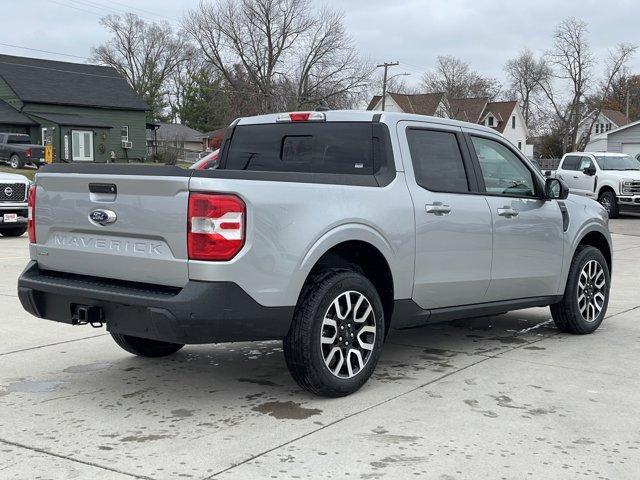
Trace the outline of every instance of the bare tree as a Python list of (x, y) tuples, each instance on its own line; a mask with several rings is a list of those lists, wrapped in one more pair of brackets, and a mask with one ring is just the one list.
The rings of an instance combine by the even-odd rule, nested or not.
[(361, 59), (353, 41), (346, 32), (342, 14), (325, 8), (314, 19), (307, 35), (303, 36), (296, 60), (297, 67), (296, 78), (296, 95), (299, 107), (314, 106), (321, 100), (327, 100), (334, 107), (351, 107), (365, 93), (373, 71), (372, 65)]
[[(567, 18), (556, 27), (553, 37), (553, 49), (546, 54), (546, 60), (552, 70), (552, 74), (547, 78), (541, 79), (540, 86), (548, 100), (557, 118), (565, 137), (563, 144), (563, 151), (575, 150), (579, 124), (583, 116), (583, 102), (588, 89), (592, 81), (592, 72), (594, 61), (587, 39), (588, 28), (585, 22), (572, 18)], [(563, 90), (569, 92), (569, 98), (562, 96)]]
[[(422, 85), (426, 92), (436, 93), (443, 92), (447, 100), (466, 98), (485, 97), (491, 100), (495, 99), (499, 94), (501, 90), (501, 85), (496, 79), (483, 76), (477, 72), (472, 70), (469, 64), (453, 56), (438, 56), (434, 70), (425, 73), (422, 80)], [(456, 112), (451, 111), (446, 113), (450, 116), (455, 116)], [(451, 106), (447, 108), (455, 108)]]
[(145, 99), (151, 108), (153, 118), (157, 118), (161, 113), (165, 103), (164, 85), (169, 77), (192, 52), (186, 41), (176, 36), (168, 23), (149, 23), (134, 14), (128, 13), (124, 15), (109, 15), (102, 18), (100, 22), (112, 35), (111, 39), (102, 45), (92, 49), (92, 60), (102, 64), (114, 67), (129, 83), (136, 92)]
[(328, 9), (316, 12), (308, 0), (219, 0), (213, 3), (201, 2), (197, 8), (187, 13), (183, 21), (184, 29), (201, 49), (207, 61), (222, 74), (232, 90), (236, 92), (247, 90), (256, 97), (261, 113), (309, 104), (323, 98), (342, 103), (363, 90), (370, 74), (367, 64), (360, 59), (352, 41), (344, 28), (342, 16)]
[(527, 48), (521, 51), (518, 56), (507, 61), (504, 68), (508, 82), (508, 95), (517, 98), (521, 106), (523, 115), (527, 124), (531, 127), (534, 122), (534, 117), (539, 105), (539, 98), (542, 93), (541, 84), (549, 79), (551, 71), (544, 59), (537, 60), (531, 50)]
[[(636, 50), (635, 46), (622, 43), (608, 53), (607, 70), (601, 83), (602, 94), (598, 96), (595, 115), (587, 129), (585, 137), (579, 138), (580, 125), (587, 115), (589, 93), (598, 82), (594, 72), (595, 59), (591, 53), (587, 36), (588, 32), (587, 23), (573, 18), (567, 18), (555, 28), (552, 51), (546, 53), (546, 60), (552, 72), (550, 76), (542, 80), (540, 84), (557, 119), (560, 130), (564, 132), (563, 143), (563, 152), (577, 150), (584, 147), (588, 142), (591, 128), (595, 122), (604, 104), (604, 100), (616, 76), (624, 67)], [(568, 90), (568, 96), (561, 93)]]
[(609, 55), (606, 63), (607, 69), (604, 80), (601, 83), (599, 90), (595, 95), (595, 108), (590, 115), (584, 135), (580, 138), (578, 138), (576, 148), (579, 150), (583, 150), (589, 142), (592, 129), (605, 106), (607, 98), (612, 91), (615, 80), (633, 55), (637, 49), (637, 46), (625, 43), (620, 43), (613, 49), (609, 51)]

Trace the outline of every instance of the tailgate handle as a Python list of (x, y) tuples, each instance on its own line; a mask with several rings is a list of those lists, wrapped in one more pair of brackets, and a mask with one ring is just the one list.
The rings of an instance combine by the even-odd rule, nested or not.
[(90, 193), (117, 194), (117, 187), (115, 184), (97, 183), (89, 183), (89, 189)]

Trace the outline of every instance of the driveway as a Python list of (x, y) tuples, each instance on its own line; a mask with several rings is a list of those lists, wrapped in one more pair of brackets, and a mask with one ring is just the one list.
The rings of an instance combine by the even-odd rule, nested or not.
[(161, 360), (132, 357), (118, 347), (102, 329), (66, 326), (36, 319), (23, 311), (16, 296), (16, 279), (27, 260), (27, 238), (0, 238), (0, 478), (91, 479), (261, 478), (464, 479), (495, 478), (635, 478), (640, 470), (640, 336), (638, 278), (640, 251), (640, 218), (625, 218), (610, 222), (614, 238), (613, 292), (606, 321), (594, 335), (576, 337), (557, 332), (545, 307), (496, 316), (448, 323), (391, 334), (374, 377), (359, 393), (343, 399), (317, 399), (298, 388), (288, 375), (280, 343), (270, 342), (187, 347), (174, 356)]

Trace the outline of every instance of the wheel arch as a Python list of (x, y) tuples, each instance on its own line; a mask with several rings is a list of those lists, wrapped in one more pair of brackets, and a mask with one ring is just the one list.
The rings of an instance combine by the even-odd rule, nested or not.
[(575, 254), (579, 246), (588, 245), (596, 248), (604, 255), (610, 274), (612, 271), (612, 250), (608, 237), (598, 230), (592, 230), (583, 234), (573, 250), (572, 259)]
[(344, 225), (324, 234), (310, 249), (302, 261), (298, 271), (302, 273), (301, 279), (297, 281), (298, 285), (298, 300), (305, 285), (319, 270), (334, 267), (357, 267), (373, 283), (381, 298), (386, 319), (386, 325), (388, 329), (393, 310), (394, 300), (398, 293), (398, 289), (403, 290), (407, 287), (401, 284), (399, 272), (394, 270), (396, 254), (388, 241), (377, 230), (365, 225)]
[(610, 191), (616, 196), (618, 195), (617, 194), (614, 187), (611, 185), (607, 183), (600, 185), (598, 188), (597, 198), (599, 199), (602, 194), (606, 191)]

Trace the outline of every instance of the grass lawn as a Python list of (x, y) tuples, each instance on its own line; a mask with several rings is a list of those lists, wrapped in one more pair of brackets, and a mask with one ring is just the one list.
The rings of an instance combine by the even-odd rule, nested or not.
[(33, 167), (28, 167), (20, 169), (14, 169), (9, 166), (5, 164), (0, 164), (0, 173), (13, 173), (20, 174), (25, 176), (31, 180), (33, 180), (34, 176), (37, 171), (37, 169)]

